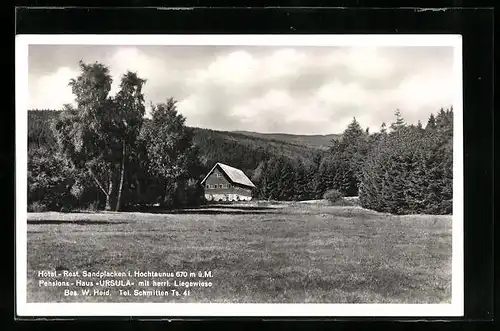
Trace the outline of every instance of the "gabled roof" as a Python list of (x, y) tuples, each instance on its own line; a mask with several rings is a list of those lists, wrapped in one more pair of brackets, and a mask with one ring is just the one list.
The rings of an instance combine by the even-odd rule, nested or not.
[(206, 180), (213, 172), (218, 166), (232, 182), (235, 183), (250, 187), (255, 187), (255, 186), (251, 181), (244, 173), (242, 170), (233, 167), (220, 163), (216, 163), (214, 166), (205, 177), (202, 181), (202, 185)]

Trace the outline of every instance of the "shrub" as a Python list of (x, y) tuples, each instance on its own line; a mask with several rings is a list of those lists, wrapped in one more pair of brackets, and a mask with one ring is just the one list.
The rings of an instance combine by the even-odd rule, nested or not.
[(34, 201), (28, 205), (28, 212), (42, 212), (47, 211), (47, 206), (44, 204), (38, 201)]
[(55, 154), (45, 149), (44, 148), (33, 150), (28, 153), (28, 188), (28, 204), (38, 203), (45, 206), (47, 210), (59, 211), (64, 206), (70, 205), (73, 199), (69, 189), (72, 181), (68, 177), (67, 172), (62, 159), (58, 158)]
[(89, 211), (98, 211), (100, 206), (99, 205), (99, 201), (93, 201), (88, 204), (86, 209)]
[(335, 189), (331, 189), (324, 193), (323, 198), (327, 200), (331, 203), (336, 203), (342, 200), (343, 198), (343, 194), (339, 191)]

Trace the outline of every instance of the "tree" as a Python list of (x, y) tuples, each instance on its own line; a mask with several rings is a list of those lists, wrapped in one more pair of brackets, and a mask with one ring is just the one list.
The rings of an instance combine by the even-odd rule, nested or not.
[(412, 169), (412, 157), (418, 154), (418, 147), (417, 140), (411, 136), (410, 130), (401, 130), (391, 132), (386, 139), (382, 141), (368, 154), (366, 163), (363, 168), (362, 177), (360, 188), (360, 200), (363, 206), (379, 211), (396, 213), (399, 214), (407, 211), (406, 185), (409, 179), (413, 178)]
[(354, 117), (352, 121), (344, 131), (342, 135), (341, 142), (341, 143), (344, 147), (348, 147), (351, 143), (356, 143), (358, 139), (364, 135), (364, 132), (356, 118)]
[(280, 160), (281, 166), (279, 170), (277, 179), (278, 193), (278, 200), (289, 200), (295, 197), (295, 190), (296, 188), (294, 184), (294, 179), (296, 178), (295, 173), (295, 169), (291, 161), (281, 157)]
[(175, 195), (192, 175), (189, 170), (198, 166), (195, 166), (199, 161), (197, 149), (193, 146), (193, 134), (191, 129), (185, 126), (185, 118), (177, 112), (176, 105), (177, 101), (170, 97), (166, 103), (160, 103), (152, 106), (151, 114), (152, 118), (146, 134), (147, 147), (149, 163), (149, 173), (153, 178), (160, 190), (158, 195), (160, 202), (163, 206), (171, 206), (175, 204)]
[(335, 159), (334, 155), (330, 154), (324, 156), (319, 164), (316, 173), (315, 197), (322, 198), (323, 194), (328, 190), (332, 188), (338, 188), (338, 185), (336, 181), (336, 177), (338, 172), (337, 169), (338, 164)]
[(342, 134), (342, 138), (334, 143), (330, 149), (332, 159), (328, 161), (329, 174), (325, 173), (325, 165), (320, 171), (324, 185), (321, 194), (330, 189), (338, 189), (344, 194), (350, 196), (357, 195), (361, 172), (361, 167), (364, 162), (365, 155), (368, 151), (368, 133), (362, 129), (355, 117)]
[(272, 200), (276, 200), (280, 199), (282, 186), (281, 183), (281, 172), (284, 167), (285, 161), (283, 157), (274, 157), (264, 163), (266, 164), (262, 167), (263, 173), (260, 183), (260, 196), (264, 199)]
[(312, 161), (307, 170), (307, 175), (306, 175), (309, 185), (310, 199), (316, 199), (321, 198), (324, 192), (321, 188), (322, 183), (319, 175), (319, 171), (321, 163), (323, 158), (322, 153), (318, 153), (313, 154)]
[(128, 157), (126, 152), (133, 150), (142, 125), (145, 113), (144, 96), (142, 92), (142, 87), (146, 81), (138, 77), (137, 74), (130, 71), (123, 75), (120, 85), (120, 90), (117, 94), (114, 100), (116, 111), (113, 113), (114, 117), (114, 121), (113, 125), (116, 129), (116, 133), (115, 138), (120, 147), (121, 157), (120, 176), (117, 200), (115, 210), (118, 211), (120, 207), (125, 176), (125, 165)]
[[(126, 175), (126, 164), (128, 160), (128, 153), (132, 154), (142, 123), (145, 111), (142, 87), (146, 81), (138, 77), (136, 73), (128, 72), (122, 76), (119, 90), (115, 98), (109, 96), (112, 82), (108, 67), (97, 62), (89, 64), (79, 61), (80, 75), (69, 82), (75, 97), (76, 107), (67, 104), (53, 126), (53, 129), (60, 151), (77, 171), (87, 173), (106, 198), (105, 210), (111, 210), (112, 199), (116, 199), (115, 210), (119, 210), (121, 205), (123, 188)], [(118, 190), (115, 194), (116, 181), (118, 181)]]
[[(135, 143), (133, 148), (127, 149), (127, 170), (125, 171), (125, 175), (122, 200), (128, 205), (143, 206), (148, 205), (152, 198), (149, 194), (149, 190), (151, 181), (150, 177), (148, 173), (149, 163), (147, 152), (147, 139), (143, 136), (145, 126), (144, 123)], [(125, 208), (126, 204), (122, 204), (121, 208)]]
[(367, 157), (362, 170), (362, 178), (360, 188), (360, 201), (363, 206), (374, 210), (399, 214), (414, 213), (449, 214), (452, 210), (452, 187), (453, 157), (452, 152), (453, 138), (451, 133), (452, 129), (452, 121), (447, 120), (453, 116), (451, 111), (447, 116), (445, 111), (440, 112), (444, 123), (441, 128), (429, 126), (423, 129), (417, 125), (403, 126), (392, 132), (375, 144)]
[(453, 135), (453, 112), (452, 108), (445, 111), (442, 107), (435, 119), (435, 128), (439, 131), (444, 135), (450, 137)]
[(431, 114), (429, 118), (426, 126), (426, 130), (428, 130), (435, 129), (436, 127), (436, 121), (434, 115), (435, 114)]
[(256, 186), (255, 192), (258, 197), (264, 199), (271, 199), (274, 193), (275, 189), (273, 181), (271, 178), (273, 174), (274, 170), (274, 163), (276, 162), (274, 158), (269, 159), (271, 160), (261, 161), (259, 165), (256, 169), (252, 178)]
[(308, 175), (306, 167), (301, 159), (299, 159), (295, 167), (293, 183), (293, 198), (296, 200), (302, 200), (310, 198), (310, 192)]
[(264, 192), (262, 190), (265, 185), (265, 178), (267, 167), (267, 162), (265, 161), (261, 161), (257, 167), (253, 172), (253, 174), (251, 178), (251, 181), (256, 184), (256, 186), (253, 190), (253, 194), (258, 197), (262, 197), (264, 196)]
[(385, 122), (383, 122), (381, 126), (380, 133), (381, 133), (385, 134), (387, 131), (387, 127)]
[(299, 177), (296, 172), (298, 166), (294, 164), (291, 160), (283, 156), (273, 157), (266, 161), (262, 162), (256, 170), (253, 179), (257, 185), (255, 192), (257, 196), (263, 199), (274, 200), (285, 200), (296, 199), (304, 193), (302, 188), (304, 183), (301, 179), (301, 184), (296, 181)]
[(105, 210), (111, 210), (111, 199), (113, 192), (117, 153), (115, 143), (115, 123), (113, 114), (114, 108), (113, 101), (109, 97), (112, 81), (108, 67), (100, 63), (86, 64), (80, 60), (79, 65), (81, 74), (76, 78), (70, 80), (70, 85), (75, 96), (76, 108), (67, 104), (59, 117), (54, 123), (53, 128), (60, 152), (65, 156), (73, 167), (87, 173), (106, 197)]
[(394, 112), (395, 118), (396, 116), (396, 121), (391, 124), (391, 129), (395, 131), (399, 130), (404, 127), (406, 126), (406, 124), (401, 114), (401, 111), (398, 109), (397, 108)]
[(53, 153), (45, 148), (35, 149), (28, 152), (27, 177), (28, 190), (27, 201), (29, 206), (34, 203), (38, 203), (48, 210), (60, 211), (62, 208), (71, 206), (74, 202), (71, 191), (74, 181), (67, 175), (70, 170), (64, 159), (60, 157), (57, 153)]

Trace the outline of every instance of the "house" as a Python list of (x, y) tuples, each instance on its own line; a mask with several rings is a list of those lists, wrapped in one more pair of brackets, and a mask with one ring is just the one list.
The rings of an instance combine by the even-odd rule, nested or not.
[(247, 201), (252, 199), (252, 190), (255, 186), (242, 170), (221, 163), (217, 163), (208, 173), (201, 183), (205, 190), (205, 197), (207, 201)]

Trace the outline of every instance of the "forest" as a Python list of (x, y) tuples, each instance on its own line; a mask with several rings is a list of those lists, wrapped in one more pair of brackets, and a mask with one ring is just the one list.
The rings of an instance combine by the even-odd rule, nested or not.
[(146, 80), (129, 71), (121, 75), (119, 91), (114, 96), (110, 95), (112, 79), (108, 67), (100, 63), (79, 62), (80, 74), (69, 82), (77, 105), (66, 105), (60, 110), (28, 110), (28, 211), (113, 210), (117, 211), (138, 210), (157, 204), (164, 208), (178, 208), (205, 204), (200, 181), (215, 162), (223, 162), (243, 170), (256, 185), (254, 198), (268, 200), (300, 200), (321, 199), (333, 191), (343, 196), (358, 196), (362, 206), (369, 209), (397, 214), (450, 214), (452, 210), (453, 152), (453, 109), (440, 109), (429, 115), (427, 123), (407, 124), (400, 110), (387, 110), (394, 112), (394, 122), (387, 124), (383, 122), (377, 131), (371, 132), (354, 118), (342, 134), (332, 136), (329, 145), (325, 147), (325, 138), (287, 135), (267, 135), (249, 132), (226, 132), (186, 126), (186, 119), (177, 108), (177, 101), (172, 97), (166, 97), (165, 102), (151, 105), (150, 119), (145, 117), (146, 106), (143, 91)]

